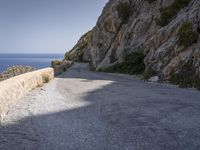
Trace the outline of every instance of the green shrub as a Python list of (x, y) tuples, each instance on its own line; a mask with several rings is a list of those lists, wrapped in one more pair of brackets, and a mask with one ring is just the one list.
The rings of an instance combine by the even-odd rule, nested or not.
[(120, 19), (121, 19), (122, 23), (127, 23), (129, 19), (130, 15), (130, 8), (128, 3), (126, 2), (120, 2), (117, 7), (118, 14)]
[(192, 45), (193, 43), (197, 42), (198, 38), (198, 32), (194, 31), (193, 32), (193, 27), (191, 23), (187, 22), (185, 24), (184, 22), (179, 30), (179, 34), (178, 32), (179, 36), (179, 40), (178, 43), (179, 45), (187, 47)]
[(59, 60), (55, 60), (51, 62), (51, 66), (53, 67), (61, 65), (62, 61)]
[(155, 70), (154, 70), (150, 68), (149, 68), (145, 70), (143, 74), (143, 78), (147, 80), (148, 79), (158, 74), (157, 73)]
[(187, 87), (192, 87), (193, 85), (193, 81), (192, 77), (188, 76), (183, 75), (185, 74), (179, 73), (175, 73), (173, 74), (172, 74), (170, 78), (170, 82), (177, 85), (182, 88)]
[(155, 1), (157, 0), (144, 0), (150, 3), (154, 2)]
[(198, 77), (195, 73), (195, 71), (192, 65), (192, 62), (188, 62), (190, 63), (187, 63), (182, 67), (180, 72), (172, 73), (169, 81), (173, 84), (175, 84), (182, 88), (185, 88), (194, 87), (198, 89), (200, 89), (200, 80), (199, 75)]
[(117, 64), (102, 70), (102, 71), (107, 72), (117, 73), (134, 74), (141, 74), (143, 73), (145, 69), (144, 58), (145, 57), (144, 54), (136, 52), (135, 52), (133, 53), (132, 53), (126, 56), (124, 61), (121, 63), (119, 63)]
[(159, 25), (164, 26), (168, 24), (177, 14), (180, 10), (188, 5), (191, 0), (174, 0), (174, 1), (170, 6), (163, 8), (160, 9), (160, 18), (158, 22)]
[(198, 89), (199, 91), (200, 89), (200, 78), (196, 75), (191, 75), (190, 73), (190, 76), (186, 75), (185, 76), (182, 72), (180, 73), (176, 73), (172, 74), (171, 79), (170, 77), (170, 82), (177, 85), (181, 88), (188, 88), (193, 87)]

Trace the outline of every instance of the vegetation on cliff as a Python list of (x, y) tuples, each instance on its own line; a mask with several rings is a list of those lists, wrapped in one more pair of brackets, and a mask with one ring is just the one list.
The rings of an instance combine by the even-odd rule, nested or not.
[(155, 1), (157, 0), (144, 0), (150, 3), (154, 2)]
[(100, 71), (116, 73), (124, 73), (133, 75), (134, 74), (142, 74), (144, 72), (145, 68), (144, 61), (144, 56), (145, 58), (144, 54), (136, 52), (129, 54), (125, 57), (125, 58), (123, 62), (115, 64), (115, 65), (109, 67), (102, 70), (100, 70)]
[(121, 19), (122, 23), (127, 23), (129, 19), (131, 12), (130, 11), (130, 7), (128, 3), (126, 2), (119, 2), (118, 6), (117, 7), (118, 14), (120, 19)]
[(62, 64), (62, 61), (58, 60), (55, 60), (51, 62), (51, 67), (55, 68), (53, 67), (58, 66)]
[(157, 75), (157, 72), (154, 70), (150, 68), (146, 68), (143, 74), (143, 78), (146, 80), (150, 79), (152, 77)]
[(195, 70), (193, 66), (193, 62), (191, 61), (192, 62), (188, 62), (182, 66), (180, 71), (172, 73), (170, 78), (170, 82), (179, 86), (180, 87), (185, 88), (186, 86), (186, 88), (190, 87), (194, 87), (200, 90), (200, 78), (197, 74), (196, 76)]
[(146, 68), (144, 62), (145, 55), (142, 53), (138, 52), (134, 52), (130, 54), (129, 54), (125, 57), (124, 61), (111, 66), (104, 69), (100, 69), (99, 71), (114, 73), (123, 73), (133, 75), (139, 75), (139, 74), (143, 76), (143, 79), (147, 80), (152, 77), (157, 75), (157, 72), (150, 68)]
[(72, 61), (85, 62), (89, 61), (86, 59), (89, 59), (84, 57), (84, 56), (89, 43), (89, 39), (91, 34), (91, 31), (88, 32), (82, 36), (78, 42), (74, 47), (74, 48), (65, 54), (65, 60)]
[(158, 24), (162, 26), (166, 26), (178, 13), (181, 9), (187, 6), (191, 0), (174, 0), (174, 1), (170, 6), (163, 8), (160, 9), (160, 18), (158, 22)]
[(179, 38), (179, 42), (178, 40), (179, 45), (187, 47), (192, 45), (192, 44), (197, 42), (198, 36), (198, 32), (194, 31), (193, 28), (192, 23), (188, 22), (185, 22), (185, 24), (184, 22), (179, 30), (179, 34), (178, 32)]

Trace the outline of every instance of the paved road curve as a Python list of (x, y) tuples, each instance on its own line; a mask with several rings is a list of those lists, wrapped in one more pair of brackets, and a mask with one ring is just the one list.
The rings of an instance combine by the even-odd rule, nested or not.
[(148, 83), (134, 79), (129, 76), (90, 72), (85, 64), (76, 64), (64, 74), (42, 87), (36, 89), (27, 96), (16, 106), (9, 112), (0, 130), (0, 150), (200, 150), (200, 92), (193, 90), (179, 89), (173, 86)]

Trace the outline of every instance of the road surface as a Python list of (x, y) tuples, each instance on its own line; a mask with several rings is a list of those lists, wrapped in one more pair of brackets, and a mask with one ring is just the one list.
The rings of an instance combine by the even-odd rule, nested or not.
[(49, 83), (42, 87), (38, 87), (21, 100), (17, 105), (12, 108), (6, 117), (0, 129), (0, 150), (200, 150), (200, 92), (190, 89), (179, 89), (174, 86), (168, 85), (144, 82), (125, 75), (90, 72), (86, 64), (76, 64), (66, 72)]

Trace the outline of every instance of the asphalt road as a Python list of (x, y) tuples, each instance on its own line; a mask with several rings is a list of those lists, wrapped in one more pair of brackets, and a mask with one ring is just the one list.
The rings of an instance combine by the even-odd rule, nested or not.
[(148, 83), (135, 79), (130, 76), (113, 74), (99, 73), (89, 71), (86, 64), (76, 64), (65, 73), (44, 86), (36, 89), (24, 98), (14, 107), (10, 111), (6, 117), (0, 129), (0, 150), (200, 150), (200, 92), (190, 89), (180, 89), (170, 85), (164, 85), (153, 83)]

